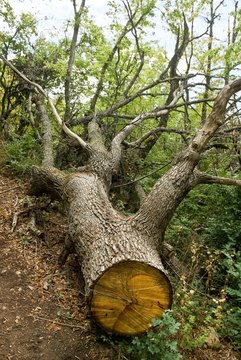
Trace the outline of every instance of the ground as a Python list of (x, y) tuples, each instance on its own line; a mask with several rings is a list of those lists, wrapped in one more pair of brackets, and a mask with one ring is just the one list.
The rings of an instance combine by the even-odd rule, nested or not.
[[(109, 360), (121, 359), (120, 354), (100, 341), (100, 331), (92, 322), (88, 314), (88, 307), (85, 301), (81, 273), (76, 257), (72, 254), (63, 267), (58, 264), (58, 257), (62, 249), (67, 226), (64, 214), (59, 203), (52, 203), (46, 198), (36, 198), (28, 196), (29, 183), (26, 179), (22, 182), (10, 174), (0, 174), (0, 360), (74, 360), (78, 359)], [(200, 349), (193, 352), (183, 354), (183, 360), (213, 360), (237, 360), (241, 358), (230, 346), (225, 344), (219, 349)]]
[[(111, 359), (111, 352), (95, 340), (96, 336), (89, 319), (85, 302), (79, 268), (74, 256), (71, 256), (67, 263), (62, 268), (58, 264), (58, 256), (62, 248), (66, 229), (65, 220), (57, 208), (52, 205), (48, 206), (47, 200), (29, 198), (26, 194), (28, 187), (28, 183), (23, 184), (10, 177), (0, 176), (0, 331), (0, 360), (33, 360), (37, 359), (54, 360), (99, 359), (104, 360)], [(34, 227), (30, 220), (34, 214), (39, 223)], [(36, 204), (42, 208), (40, 217), (35, 208)], [(41, 233), (36, 229), (38, 225)]]

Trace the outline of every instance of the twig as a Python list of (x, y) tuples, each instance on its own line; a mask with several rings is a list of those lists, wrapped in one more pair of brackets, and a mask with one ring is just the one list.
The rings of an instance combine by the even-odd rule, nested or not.
[(82, 330), (86, 329), (82, 326), (70, 324), (59, 322), (55, 320), (50, 319), (40, 316), (38, 316), (31, 314), (31, 316), (38, 320), (41, 320), (50, 322), (57, 325), (70, 327), (73, 328), (77, 328)]
[(5, 191), (0, 192), (0, 195), (4, 194), (9, 191), (12, 191), (16, 189), (20, 188), (20, 186), (16, 186), (14, 187), (9, 189), (3, 190)]
[(150, 176), (163, 169), (167, 166), (171, 164), (173, 162), (171, 161), (162, 166), (149, 173), (148, 174), (143, 176), (139, 178), (123, 184), (113, 186), (113, 188), (116, 188), (130, 185), (138, 182)]
[(11, 232), (15, 232), (14, 231), (17, 225), (18, 217), (18, 213), (14, 213), (12, 224)]

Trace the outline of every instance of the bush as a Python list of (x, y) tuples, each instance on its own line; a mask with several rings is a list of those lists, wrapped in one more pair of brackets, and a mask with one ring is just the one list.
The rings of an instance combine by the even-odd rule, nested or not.
[(220, 335), (224, 338), (232, 342), (233, 345), (239, 350), (241, 350), (241, 308), (239, 307), (235, 307), (231, 308), (231, 310), (227, 305), (225, 314), (220, 330)]
[(177, 346), (177, 342), (173, 340), (173, 336), (177, 333), (179, 326), (175, 319), (171, 315), (170, 311), (166, 311), (161, 319), (155, 319), (152, 321), (153, 329), (148, 332), (144, 335), (139, 337), (134, 337), (129, 345), (127, 350), (130, 355), (132, 359), (145, 360), (177, 360), (181, 359), (181, 355), (178, 353)]
[(10, 143), (5, 146), (6, 156), (5, 164), (17, 173), (24, 174), (28, 173), (33, 165), (38, 163), (38, 158), (40, 151), (40, 146), (36, 142), (34, 138), (31, 133), (25, 133), (22, 138), (16, 138)]

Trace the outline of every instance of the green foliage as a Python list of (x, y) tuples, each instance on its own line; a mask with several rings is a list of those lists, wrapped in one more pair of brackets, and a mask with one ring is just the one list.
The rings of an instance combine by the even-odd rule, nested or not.
[(222, 337), (227, 339), (240, 349), (241, 345), (240, 311), (241, 293), (241, 256), (240, 249), (241, 227), (240, 223), (241, 205), (241, 189), (222, 186), (202, 186), (193, 190), (181, 204), (168, 230), (166, 240), (174, 245), (177, 250), (178, 257), (182, 259), (189, 270), (190, 278), (187, 283), (184, 277), (178, 282), (174, 306), (175, 316), (181, 325), (179, 332), (179, 346), (184, 349), (193, 349), (201, 346), (205, 343), (208, 333), (207, 329), (212, 326)]
[(166, 311), (161, 319), (155, 319), (152, 321), (153, 329), (149, 331), (144, 335), (140, 337), (134, 337), (131, 342), (128, 348), (128, 351), (131, 355), (131, 359), (146, 360), (176, 360), (181, 359), (181, 355), (178, 353), (177, 346), (177, 342), (173, 340), (173, 336), (178, 332), (179, 324), (175, 320), (169, 311)]
[(225, 245), (222, 251), (222, 254), (224, 257), (221, 264), (224, 271), (226, 271), (227, 275), (226, 283), (228, 285), (226, 289), (227, 293), (232, 299), (235, 303), (240, 304), (241, 302), (241, 252), (236, 250), (232, 245), (231, 243), (227, 243), (229, 244)]
[(170, 310), (164, 312), (163, 317), (159, 319), (153, 319), (152, 324), (152, 328), (146, 333), (142, 335), (129, 338), (123, 338), (101, 334), (100, 340), (112, 347), (118, 355), (118, 359), (129, 360), (178, 360), (182, 358), (181, 354), (178, 351), (176, 338), (180, 324), (174, 318)]
[(177, 336), (179, 347), (184, 350), (193, 350), (201, 347), (206, 343), (208, 335), (208, 329), (211, 327), (216, 327), (217, 319), (213, 314), (213, 302), (206, 298), (202, 283), (195, 278), (190, 284), (187, 284), (185, 277), (183, 275), (177, 285), (176, 291), (174, 294), (174, 302), (173, 311), (175, 319), (180, 323), (180, 327)]
[(29, 239), (25, 236), (20, 239), (20, 244), (24, 246), (28, 246), (30, 244)]
[[(32, 14), (28, 13), (23, 13), (19, 16), (16, 16), (12, 7), (7, 1), (3, 1), (4, 5), (2, 13), (0, 10), (0, 19), (4, 25), (4, 31), (0, 31), (0, 47), (6, 57), (9, 51), (10, 52), (20, 57), (26, 52), (29, 46), (31, 37), (36, 35), (36, 19)], [(1, 5), (2, 0), (0, 4)]]
[[(241, 236), (241, 226), (240, 222), (241, 208), (241, 191), (239, 188), (223, 187), (216, 187), (213, 192), (213, 198), (215, 198), (215, 202), (210, 208), (210, 215), (207, 221), (207, 229), (206, 234), (209, 245), (220, 249), (226, 244), (230, 242), (236, 246), (238, 246), (238, 242)], [(217, 213), (217, 209), (221, 209), (223, 210)]]
[(185, 323), (181, 329), (180, 334), (181, 332), (181, 339), (179, 343), (179, 346), (184, 349), (190, 350), (202, 347), (206, 342), (208, 336), (204, 333), (199, 334), (195, 336), (193, 332), (193, 328), (194, 322), (196, 320), (194, 316), (190, 315), (188, 319), (185, 320)]
[(17, 138), (12, 141), (5, 146), (5, 150), (7, 155), (6, 162), (6, 166), (10, 168), (20, 174), (25, 174), (30, 172), (32, 165), (35, 165), (39, 163), (39, 144), (36, 144), (36, 141), (33, 136), (31, 132), (24, 135), (21, 139)]
[(240, 350), (241, 350), (241, 310), (240, 306), (232, 307), (231, 308), (227, 305), (224, 310), (225, 311), (225, 315), (223, 319), (221, 327), (219, 332), (222, 337), (232, 342), (235, 347)]
[(222, 269), (222, 273), (226, 274), (225, 280), (226, 282), (226, 290), (228, 298), (228, 302), (225, 306), (223, 313), (223, 320), (221, 325), (220, 332), (223, 337), (227, 338), (232, 341), (235, 346), (239, 349), (241, 349), (241, 307), (240, 309), (241, 301), (241, 251), (237, 250), (236, 249), (233, 243), (229, 242), (223, 247), (222, 252), (223, 257), (221, 264)]

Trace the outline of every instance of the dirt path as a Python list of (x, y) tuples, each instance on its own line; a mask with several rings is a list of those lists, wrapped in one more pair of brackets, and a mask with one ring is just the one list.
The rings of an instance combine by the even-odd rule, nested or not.
[[(31, 231), (29, 223), (30, 215), (26, 195), (26, 186), (19, 184), (13, 179), (0, 176), (0, 360), (33, 360), (42, 359), (46, 360), (111, 359), (109, 351), (96, 342), (89, 323), (86, 319), (86, 310), (83, 297), (80, 292), (81, 286), (77, 264), (73, 256), (63, 268), (58, 267), (57, 258), (62, 246), (65, 230), (64, 220), (54, 207), (50, 207), (41, 213), (41, 229), (42, 233), (39, 237)], [(21, 211), (22, 213), (16, 216)]]

